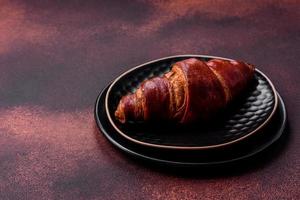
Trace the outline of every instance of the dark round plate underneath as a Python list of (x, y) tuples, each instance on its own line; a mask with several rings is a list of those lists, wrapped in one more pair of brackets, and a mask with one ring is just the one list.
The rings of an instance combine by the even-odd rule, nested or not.
[(270, 122), (264, 128), (254, 135), (233, 145), (213, 149), (186, 151), (180, 151), (176, 149), (160, 149), (137, 144), (121, 136), (112, 126), (108, 120), (104, 101), (107, 90), (106, 87), (98, 97), (95, 106), (95, 117), (97, 125), (106, 138), (115, 146), (125, 152), (137, 158), (162, 164), (181, 166), (208, 166), (229, 163), (247, 158), (260, 152), (268, 147), (280, 138), (284, 129), (286, 121), (286, 112), (284, 104), (279, 95), (278, 96), (279, 102), (275, 113)]
[(190, 150), (201, 149), (208, 149), (231, 145), (257, 133), (261, 129), (268, 123), (275, 111), (278, 101), (275, 89), (270, 80), (260, 71), (256, 69), (254, 79), (250, 87), (224, 110), (217, 115), (211, 122), (194, 124), (190, 126), (185, 126), (163, 123), (135, 123), (121, 124), (114, 118), (114, 113), (121, 97), (127, 93), (134, 92), (141, 82), (154, 76), (159, 76), (164, 74), (171, 68), (172, 64), (178, 61), (193, 57), (205, 61), (215, 58), (229, 60), (229, 59), (210, 56), (192, 55), (181, 55), (168, 57), (146, 63), (131, 69), (124, 73), (115, 80), (108, 89), (105, 101), (105, 106), (109, 121), (117, 132), (128, 140), (139, 144), (158, 148)]

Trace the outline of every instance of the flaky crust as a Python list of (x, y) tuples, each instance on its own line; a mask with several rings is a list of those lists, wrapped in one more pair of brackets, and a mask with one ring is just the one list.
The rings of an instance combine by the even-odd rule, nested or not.
[(207, 62), (201, 61), (195, 58), (191, 58), (175, 63), (172, 67), (171, 71), (167, 73), (162, 77), (157, 77), (144, 81), (134, 94), (129, 94), (122, 97), (115, 112), (115, 116), (121, 123), (125, 123), (129, 121), (140, 121), (163, 120), (167, 120), (185, 124), (200, 119), (208, 119), (219, 110), (223, 108), (246, 88), (254, 75), (254, 67), (243, 62), (235, 61), (229, 61), (218, 59), (213, 59)]

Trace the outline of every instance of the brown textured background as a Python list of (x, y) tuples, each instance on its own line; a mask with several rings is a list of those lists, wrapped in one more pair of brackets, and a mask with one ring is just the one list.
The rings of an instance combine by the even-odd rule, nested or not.
[[(21, 1), (0, 0), (0, 199), (200, 199), (300, 199), (300, 122), (300, 95), (299, 91), (300, 81), (300, 25), (300, 2), (287, 0), (279, 1), (236, 1), (218, 0), (186, 1), (182, 0), (164, 1), (121, 0), (103, 1)], [(289, 119), (288, 137), (282, 144), (278, 144), (262, 156), (237, 170), (219, 175), (183, 174), (148, 166), (130, 159), (112, 146), (97, 130), (93, 116), (93, 108), (96, 97), (102, 88), (118, 75), (131, 67), (149, 60), (176, 54), (208, 54), (244, 60), (256, 65), (271, 78), (285, 101)]]

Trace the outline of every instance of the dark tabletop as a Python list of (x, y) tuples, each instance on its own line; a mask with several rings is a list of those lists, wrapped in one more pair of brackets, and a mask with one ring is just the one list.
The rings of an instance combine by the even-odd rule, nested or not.
[[(196, 1), (100, 1), (22, 1), (1, 0), (0, 6), (0, 199), (201, 199), (300, 199), (300, 122), (300, 65), (299, 59), (300, 41), (300, 2), (287, 0), (281, 1), (219, 1), (215, 4), (208, 0)], [(132, 159), (111, 145), (98, 130), (94, 120), (93, 107), (98, 93), (119, 74), (132, 67), (150, 60), (176, 54), (207, 54), (243, 60), (254, 64), (270, 78), (285, 101), (288, 114), (288, 125), (283, 138), (267, 151), (254, 159), (236, 166), (218, 169), (175, 169), (153, 166)]]

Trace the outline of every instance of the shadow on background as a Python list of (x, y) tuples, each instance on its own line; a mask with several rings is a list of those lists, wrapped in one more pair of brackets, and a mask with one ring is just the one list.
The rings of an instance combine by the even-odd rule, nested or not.
[[(135, 164), (143, 168), (147, 168), (159, 173), (162, 173), (166, 175), (179, 177), (186, 178), (205, 178), (205, 179), (226, 177), (237, 176), (241, 175), (245, 173), (254, 172), (265, 167), (270, 164), (280, 156), (287, 148), (290, 135), (290, 130), (289, 123), (287, 120), (286, 126), (282, 135), (276, 142), (266, 149), (259, 153), (255, 155), (248, 158), (230, 163), (210, 166), (203, 166), (187, 167), (170, 165), (158, 163), (153, 162), (140, 159), (129, 155), (122, 151), (118, 151), (124, 154), (124, 159), (127, 159), (130, 164)], [(99, 134), (102, 134), (95, 124), (95, 136), (99, 144)], [(110, 142), (110, 146), (115, 147)]]
[(256, 171), (265, 167), (271, 163), (279, 157), (286, 149), (288, 145), (290, 130), (288, 122), (287, 121), (286, 127), (281, 138), (269, 147), (263, 151), (251, 157), (238, 161), (230, 163), (212, 166), (190, 167), (172, 167), (164, 165), (151, 164), (138, 161), (139, 164), (145, 167), (149, 167), (154, 170), (159, 172), (181, 177), (192, 178), (208, 178), (227, 177), (241, 175), (248, 172), (252, 172)]

